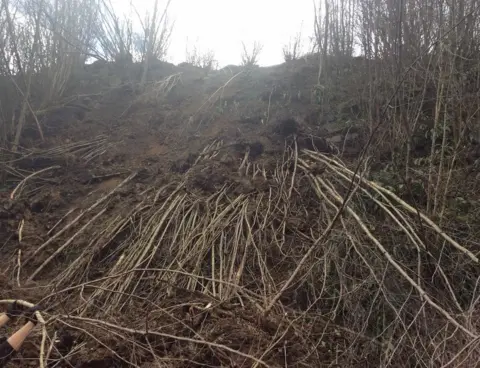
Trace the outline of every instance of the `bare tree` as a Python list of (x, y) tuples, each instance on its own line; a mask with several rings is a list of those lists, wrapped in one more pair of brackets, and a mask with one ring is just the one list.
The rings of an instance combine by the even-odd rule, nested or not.
[(256, 41), (253, 44), (251, 49), (248, 49), (244, 42), (242, 42), (243, 49), (242, 52), (241, 56), (242, 62), (242, 66), (248, 67), (255, 66), (258, 64), (258, 59), (261, 52), (263, 48), (263, 46), (260, 42)]
[(192, 50), (189, 50), (187, 46), (186, 51), (186, 62), (190, 64), (204, 69), (208, 72), (212, 70), (216, 70), (218, 67), (218, 62), (215, 57), (215, 52), (210, 49), (204, 52), (198, 49), (195, 45)]
[[(49, 107), (61, 104), (66, 90), (74, 72), (90, 58), (129, 64), (133, 61), (134, 45), (138, 37), (134, 32), (131, 18), (123, 17), (116, 13), (112, 3), (108, 0), (0, 0), (0, 76), (3, 90), (14, 90), (18, 96), (17, 100), (6, 96), (0, 96), (2, 135), (5, 143), (10, 142), (14, 151), (18, 147), (26, 124), (31, 120), (35, 122), (41, 139), (44, 132), (37, 117), (38, 112), (45, 112)], [(167, 51), (172, 28), (167, 16), (169, 0), (163, 9), (156, 0), (153, 13), (145, 15), (143, 26), (143, 46), (139, 59), (144, 62), (144, 72), (141, 79), (144, 84), (149, 65), (153, 59), (163, 59)]]
[(37, 109), (43, 109), (48, 105), (56, 102), (63, 94), (73, 69), (84, 62), (86, 56), (93, 46), (92, 28), (95, 23), (95, 8), (97, 4), (94, 0), (70, 0), (63, 2), (57, 0), (47, 1), (31, 1), (27, 0), (14, 2), (7, 0), (2, 0), (2, 12), (0, 20), (6, 27), (2, 29), (3, 35), (2, 62), (1, 73), (9, 79), (23, 100), (17, 114), (12, 114), (16, 107), (11, 107), (11, 114), (15, 121), (14, 126), (10, 129), (6, 129), (6, 136), (13, 135), (12, 149), (16, 151), (28, 115), (32, 116), (35, 121), (41, 137), (43, 138), (43, 132), (33, 107), (32, 94), (35, 95), (35, 104)]
[(290, 39), (288, 44), (284, 45), (283, 49), (283, 53), (284, 59), (287, 63), (287, 61), (297, 60), (301, 55), (303, 50), (302, 49), (302, 31), (300, 30), (294, 37)]
[(155, 0), (153, 14), (151, 15), (147, 14), (144, 24), (147, 26), (144, 28), (146, 49), (144, 61), (144, 66), (141, 81), (141, 85), (145, 84), (150, 63), (155, 59), (159, 60), (163, 60), (166, 55), (173, 27), (168, 18), (168, 11), (171, 1), (172, 0), (168, 0), (162, 11), (159, 7), (159, 0)]
[[(346, 85), (357, 94), (344, 97), (354, 98), (362, 108), (361, 119), (368, 133), (374, 133), (372, 155), (376, 152), (386, 152), (392, 155), (388, 163), (382, 162), (389, 174), (401, 183), (392, 182), (420, 214), (424, 212), (438, 220), (440, 225), (455, 227), (458, 222), (454, 193), (468, 193), (474, 183), (464, 178), (468, 152), (476, 148), (468, 142), (470, 132), (479, 131), (480, 101), (478, 92), (480, 88), (480, 0), (437, 1), (429, 0), (321, 0), (315, 2), (314, 11), (316, 48), (319, 58), (318, 89), (324, 94), (316, 101), (322, 106), (329, 106), (325, 96), (335, 85), (345, 71), (362, 82)], [(385, 351), (382, 366), (388, 366), (408, 350), (415, 361), (424, 360), (428, 365), (450, 366), (469, 365), (474, 360), (473, 355), (467, 364), (457, 357), (478, 354), (478, 348), (472, 348), (469, 353), (464, 355), (460, 347), (448, 344), (446, 340), (468, 338), (462, 333), (454, 333), (448, 338), (437, 336), (436, 331), (450, 328), (449, 321), (426, 314), (415, 300), (423, 296), (410, 294), (394, 287), (395, 298), (387, 292), (381, 299), (396, 316), (382, 322), (389, 343), (396, 332), (405, 337), (403, 342)], [(438, 297), (450, 312), (469, 309), (460, 300), (472, 300), (473, 292), (467, 297), (460, 291), (447, 285), (456, 285), (456, 270), (462, 267), (459, 259), (454, 255), (446, 261), (442, 240), (432, 237), (428, 247), (393, 256), (412, 260), (403, 262), (409, 274), (417, 276), (418, 284), (431, 285), (433, 279), (441, 273), (442, 282), (438, 287)], [(384, 293), (389, 282), (382, 278), (380, 268), (374, 263), (367, 263), (371, 273), (378, 280), (378, 294)], [(478, 277), (471, 275), (473, 282), (468, 284), (469, 291), (475, 289)], [(442, 346), (446, 348), (432, 353), (426, 346)], [(426, 258), (434, 271), (426, 271), (424, 262)], [(425, 226), (419, 218), (417, 223), (408, 225), (414, 227)], [(414, 321), (405, 314), (407, 309), (409, 315), (416, 315), (419, 319)], [(405, 340), (421, 342), (413, 344)]]
[(123, 20), (114, 10), (114, 8), (110, 0), (102, 0), (100, 8), (98, 26), (96, 30), (96, 37), (100, 46), (99, 49), (105, 60), (112, 61), (123, 62), (128, 61), (131, 57), (133, 42), (133, 34), (132, 21), (124, 16)]

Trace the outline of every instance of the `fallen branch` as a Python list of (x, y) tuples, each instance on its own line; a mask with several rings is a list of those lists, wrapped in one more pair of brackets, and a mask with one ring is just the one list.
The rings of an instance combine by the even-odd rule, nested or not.
[(260, 364), (265, 367), (270, 367), (267, 363), (253, 356), (231, 348), (225, 345), (215, 343), (181, 336), (172, 335), (167, 333), (163, 333), (151, 330), (140, 330), (123, 327), (117, 324), (114, 324), (100, 320), (91, 318), (60, 315), (59, 317), (62, 319), (79, 321), (89, 323), (95, 326), (101, 325), (129, 333), (133, 334), (146, 336), (151, 335), (159, 336), (165, 338), (177, 340), (207, 346), (211, 348), (213, 347), (224, 350), (251, 360), (258, 364)]
[(36, 249), (33, 253), (31, 257), (24, 262), (24, 266), (34, 257), (47, 246), (53, 242), (56, 239), (70, 228), (76, 224), (86, 213), (88, 213), (104, 202), (113, 194), (120, 188), (135, 177), (137, 173), (134, 173), (121, 182), (119, 185), (106, 195), (102, 197), (87, 209), (83, 211), (73, 220), (69, 223), (61, 230)]
[(87, 229), (91, 223), (95, 222), (95, 220), (99, 218), (104, 212), (105, 214), (106, 209), (104, 208), (84, 225), (83, 227), (70, 238), (60, 247), (49, 257), (35, 270), (29, 278), (28, 281), (32, 281), (37, 274), (46, 266), (59, 254), (69, 245), (75, 240), (75, 238)]
[[(407, 280), (410, 285), (418, 291), (420, 296), (431, 306), (439, 312), (449, 321), (455, 326), (474, 339), (479, 337), (473, 333), (454, 319), (446, 310), (432, 300), (425, 290), (412, 279), (399, 264), (395, 261), (391, 255), (379, 241), (373, 235), (368, 228), (355, 211), (354, 211), (347, 205), (345, 209), (355, 220), (366, 235), (375, 245), (385, 257), (392, 266)], [(314, 179), (317, 185), (320, 185), (329, 192), (329, 193), (340, 205), (344, 202), (342, 197), (322, 179), (316, 177)]]
[(31, 174), (23, 179), (15, 188), (11, 193), (10, 195), (10, 199), (13, 200), (15, 195), (17, 191), (19, 191), (22, 186), (24, 185), (27, 180), (41, 173), (46, 172), (46, 171), (60, 168), (60, 166), (56, 165), (58, 166), (52, 166), (38, 171)]
[(352, 189), (349, 193), (349, 196), (343, 201), (341, 206), (336, 212), (333, 218), (330, 222), (327, 227), (318, 239), (311, 245), (287, 280), (284, 284), (281, 289), (273, 298), (265, 309), (264, 314), (266, 317), (270, 312), (271, 310), (285, 292), (295, 280), (295, 279), (302, 269), (304, 265), (307, 261), (312, 255), (319, 245), (328, 238), (331, 233), (333, 229), (335, 224), (342, 214), (344, 209), (348, 204), (349, 201), (360, 185), (360, 180)]
[(349, 175), (358, 179), (372, 188), (381, 192), (389, 196), (409, 212), (415, 215), (419, 215), (423, 221), (424, 221), (449, 243), (458, 250), (468, 256), (474, 263), (479, 263), (478, 257), (469, 250), (462, 246), (448, 235), (437, 225), (423, 213), (418, 211), (389, 190), (372, 181), (370, 181), (356, 174), (341, 164), (339, 162), (320, 153), (312, 151), (304, 151), (308, 156), (314, 159), (320, 159), (326, 163), (329, 163), (335, 165), (337, 169)]

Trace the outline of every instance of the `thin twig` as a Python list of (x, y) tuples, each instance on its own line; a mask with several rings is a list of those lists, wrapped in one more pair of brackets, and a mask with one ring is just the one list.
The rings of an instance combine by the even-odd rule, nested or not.
[(268, 367), (267, 363), (253, 356), (231, 348), (225, 345), (220, 344), (212, 342), (201, 340), (180, 336), (160, 332), (151, 330), (148, 331), (128, 328), (115, 324), (96, 319), (82, 317), (78, 317), (65, 315), (60, 315), (59, 318), (67, 320), (73, 320), (85, 322), (94, 325), (100, 325), (108, 327), (133, 334), (146, 336), (153, 335), (176, 340), (183, 341), (195, 344), (203, 345), (216, 348), (227, 351), (232, 353), (249, 359), (263, 366)]
[(85, 210), (81, 212), (78, 216), (69, 223), (61, 230), (36, 249), (33, 253), (31, 257), (24, 262), (24, 264), (28, 263), (32, 258), (50, 244), (56, 239), (70, 228), (76, 224), (86, 213), (88, 213), (104, 202), (112, 195), (116, 192), (124, 185), (134, 178), (136, 176), (136, 172), (128, 177), (123, 181), (115, 188), (106, 195), (97, 200), (95, 203)]
[(28, 279), (28, 281), (32, 281), (39, 272), (46, 266), (59, 254), (75, 240), (77, 236), (81, 234), (96, 220), (107, 210), (104, 208), (91, 219), (77, 232), (62, 245), (35, 270)]
[(38, 171), (31, 174), (22, 180), (15, 188), (11, 193), (10, 195), (10, 199), (13, 200), (17, 191), (20, 188), (24, 185), (26, 181), (34, 176), (35, 176), (46, 171), (60, 168), (60, 166), (56, 165), (58, 166), (52, 166)]

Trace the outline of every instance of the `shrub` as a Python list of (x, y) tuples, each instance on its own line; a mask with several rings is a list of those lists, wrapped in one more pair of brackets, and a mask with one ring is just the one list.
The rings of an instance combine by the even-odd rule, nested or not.
[(263, 46), (260, 42), (256, 41), (253, 44), (252, 48), (249, 50), (245, 44), (246, 43), (242, 42), (243, 50), (241, 55), (242, 61), (242, 66), (247, 67), (255, 66), (258, 65), (258, 58), (263, 48)]

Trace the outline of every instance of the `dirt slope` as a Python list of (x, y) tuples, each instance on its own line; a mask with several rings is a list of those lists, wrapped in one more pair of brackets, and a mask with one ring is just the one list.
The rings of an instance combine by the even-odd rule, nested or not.
[[(422, 354), (436, 354), (429, 345), (415, 354), (415, 344), (408, 342), (392, 351), (381, 331), (388, 330), (391, 338), (401, 338), (412, 313), (429, 310), (440, 328), (475, 334), (475, 327), (460, 329), (431, 305), (410, 294), (411, 282), (401, 277), (376, 284), (393, 265), (370, 237), (390, 246), (390, 235), (396, 233), (394, 256), (400, 266), (417, 271), (416, 253), (410, 239), (418, 246), (442, 235), (434, 228), (403, 227), (383, 209), (395, 205), (397, 218), (414, 220), (416, 215), (400, 200), (379, 196), (374, 182), (364, 182), (348, 206), (350, 212), (320, 245), (318, 241), (338, 209), (337, 199), (347, 193), (354, 162), (366, 139), (362, 126), (355, 123), (361, 114), (357, 99), (365, 87), (360, 83), (341, 85), (319, 104), (315, 62), (301, 60), (288, 64), (246, 71), (234, 66), (207, 74), (198, 68), (160, 63), (151, 70), (148, 85), (141, 87), (132, 82), (141, 72), (139, 65), (93, 64), (78, 72), (69, 89), (69, 99), (39, 116), (47, 140), (41, 144), (34, 124), (29, 125), (21, 149), (6, 166), (6, 184), (1, 192), (0, 217), (2, 286), (0, 299), (19, 298), (42, 303), (47, 317), (49, 338), (57, 337), (48, 366), (102, 367), (153, 366), (183, 367), (320, 366), (377, 367), (388, 357), (414, 361)], [(452, 243), (446, 267), (462, 260), (464, 268), (452, 276), (452, 282), (462, 282), (466, 292), (455, 301), (465, 307), (473, 284), (466, 275), (475, 269), (475, 252)], [(421, 289), (450, 311), (448, 288), (432, 266), (434, 254), (424, 253)], [(24, 350), (15, 366), (38, 366), (39, 331)], [(353, 71), (354, 60), (345, 65), (343, 80), (362, 79)], [(300, 263), (300, 274), (279, 296), (282, 286)], [(415, 332), (434, 341), (438, 331), (427, 329)], [(398, 296), (396, 301), (379, 296), (385, 289)], [(311, 248), (313, 257), (301, 263)], [(19, 177), (38, 173), (20, 183)], [(356, 213), (362, 213), (361, 221), (354, 222)], [(384, 202), (381, 213), (373, 207)], [(345, 162), (331, 158), (341, 156)]]

